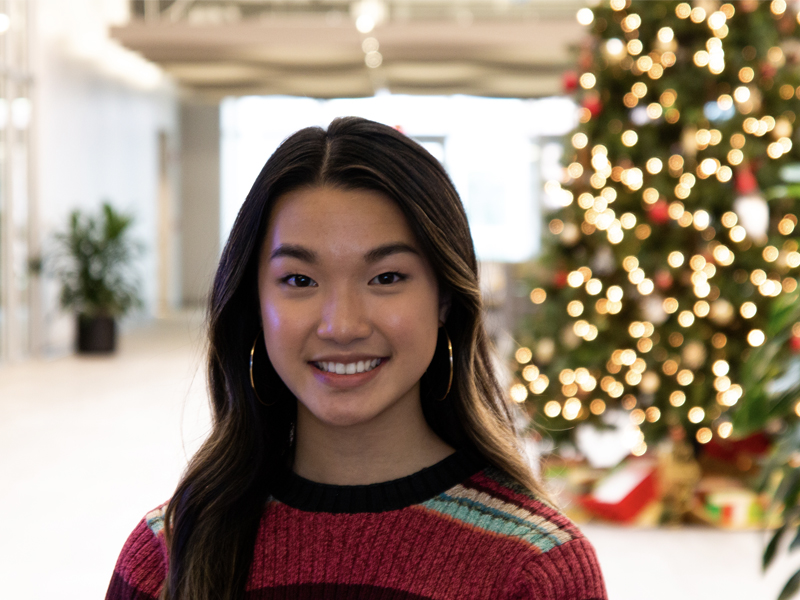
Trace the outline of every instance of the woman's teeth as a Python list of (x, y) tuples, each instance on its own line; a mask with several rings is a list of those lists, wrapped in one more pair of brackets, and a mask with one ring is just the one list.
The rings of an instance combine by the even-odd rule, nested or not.
[(322, 361), (323, 362), (315, 362), (314, 365), (321, 370), (327, 372), (339, 374), (355, 374), (370, 371), (380, 364), (382, 359), (377, 358), (366, 361), (360, 361), (352, 363), (342, 363)]

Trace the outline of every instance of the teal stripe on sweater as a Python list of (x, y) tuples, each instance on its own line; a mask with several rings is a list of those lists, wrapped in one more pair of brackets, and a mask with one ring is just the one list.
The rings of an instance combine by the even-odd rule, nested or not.
[(147, 525), (153, 534), (157, 535), (163, 529), (164, 525), (164, 511), (160, 509), (147, 514), (145, 518)]
[(542, 527), (516, 516), (468, 499), (449, 496), (444, 493), (421, 504), (437, 512), (445, 514), (465, 523), (499, 534), (520, 539), (538, 548), (544, 553), (564, 542)]

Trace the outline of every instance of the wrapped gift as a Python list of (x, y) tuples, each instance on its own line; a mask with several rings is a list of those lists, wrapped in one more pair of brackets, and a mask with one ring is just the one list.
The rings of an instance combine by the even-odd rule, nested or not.
[(768, 453), (771, 447), (771, 443), (768, 437), (762, 432), (758, 432), (745, 438), (739, 439), (723, 439), (713, 438), (709, 443), (704, 446), (704, 453), (720, 460), (735, 462), (740, 455), (746, 455), (752, 457), (761, 457)]
[(737, 489), (712, 493), (707, 496), (705, 505), (707, 513), (718, 523), (723, 527), (734, 528), (738, 529), (759, 526), (763, 517), (763, 511), (756, 495), (753, 491), (745, 489)]
[(620, 522), (632, 522), (646, 506), (657, 499), (657, 491), (656, 464), (650, 459), (628, 459), (596, 483), (591, 492), (581, 498), (580, 502), (588, 512), (605, 519)]
[(705, 472), (731, 476), (753, 475), (756, 470), (761, 458), (766, 455), (771, 447), (771, 442), (764, 433), (760, 432), (741, 439), (713, 439), (703, 447), (701, 458)]
[(707, 476), (700, 483), (698, 487), (698, 495), (701, 502), (701, 516), (705, 522), (718, 527), (736, 529), (763, 527), (764, 523), (764, 507), (763, 500), (753, 491), (747, 488), (739, 481), (732, 478)]

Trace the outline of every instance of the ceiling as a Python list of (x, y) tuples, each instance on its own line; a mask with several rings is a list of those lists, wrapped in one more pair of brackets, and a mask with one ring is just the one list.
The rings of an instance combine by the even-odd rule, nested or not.
[[(281, 94), (325, 98), (370, 96), (382, 88), (398, 94), (466, 94), (497, 97), (540, 97), (562, 93), (561, 74), (572, 65), (571, 47), (580, 40), (584, 29), (576, 22), (575, 13), (585, 3), (578, 0), (485, 0), (473, 2), (451, 0), (363, 0), (353, 3), (340, 0), (243, 0), (222, 2), (181, 0), (134, 0), (129, 24), (111, 29), (113, 38), (164, 68), (187, 92), (214, 100), (230, 95)], [(366, 13), (376, 26), (364, 34), (356, 28), (356, 18)], [(377, 42), (377, 54), (366, 54)]]

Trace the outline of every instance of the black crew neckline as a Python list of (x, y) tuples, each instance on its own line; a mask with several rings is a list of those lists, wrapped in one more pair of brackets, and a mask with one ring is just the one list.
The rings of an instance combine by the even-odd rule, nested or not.
[(435, 464), (405, 477), (389, 481), (365, 485), (338, 485), (318, 483), (304, 478), (286, 468), (282, 469), (273, 481), (271, 493), (274, 498), (290, 507), (309, 512), (342, 513), (373, 513), (400, 509), (429, 500), (477, 473), (488, 465), (487, 461), (473, 449), (460, 449)]

